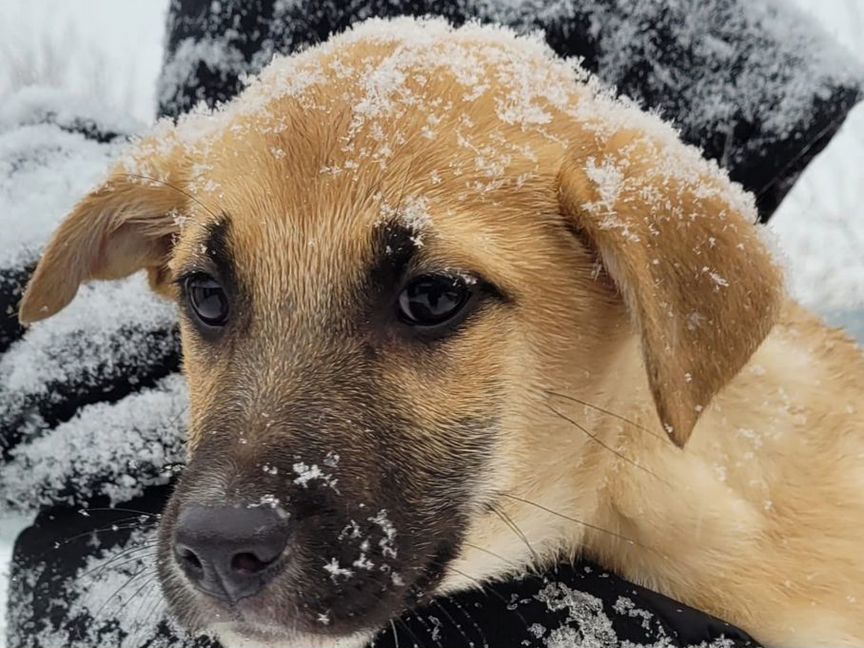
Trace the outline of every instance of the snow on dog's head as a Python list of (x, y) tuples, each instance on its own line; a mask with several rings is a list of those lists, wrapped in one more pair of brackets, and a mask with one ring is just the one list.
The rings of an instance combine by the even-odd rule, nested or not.
[[(164, 592), (180, 620), (240, 640), (296, 645), (359, 645), (396, 614), (442, 591), (471, 586), (566, 551), (609, 550), (616, 537), (590, 533), (549, 509), (591, 520), (593, 497), (619, 456), (601, 451), (574, 421), (574, 402), (602, 402), (612, 385), (625, 380), (634, 399), (648, 393), (656, 405), (655, 429), (682, 446), (713, 395), (742, 366), (770, 328), (780, 296), (780, 277), (758, 237), (752, 200), (657, 118), (613, 97), (575, 64), (556, 59), (538, 38), (475, 24), (456, 29), (439, 20), (373, 20), (293, 57), (277, 59), (238, 98), (214, 112), (198, 111), (175, 124), (162, 123), (64, 223), (49, 246), (22, 303), (22, 321), (35, 322), (64, 308), (82, 282), (149, 270), (152, 287), (180, 304), (186, 375), (190, 386), (189, 465), (162, 521), (160, 567)], [(645, 367), (635, 378), (623, 369), (637, 352)]]

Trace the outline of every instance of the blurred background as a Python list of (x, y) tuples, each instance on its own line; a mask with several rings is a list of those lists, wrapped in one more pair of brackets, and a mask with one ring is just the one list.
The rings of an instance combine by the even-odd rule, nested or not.
[[(62, 89), (134, 117), (142, 126), (154, 122), (156, 81), (162, 58), (162, 44), (167, 0), (0, 0), (0, 110), (6, 98), (25, 87), (36, 86)], [(812, 163), (771, 221), (769, 230), (786, 265), (791, 292), (805, 304), (823, 314), (832, 324), (843, 325), (864, 341), (864, 103), (851, 113), (845, 125), (822, 155)], [(796, 4), (849, 50), (849, 55), (864, 61), (864, 0), (773, 0)], [(0, 519), (0, 611), (4, 609), (5, 566), (11, 551), (11, 543), (22, 524), (12, 518)], [(3, 616), (0, 612), (0, 648), (3, 641)]]

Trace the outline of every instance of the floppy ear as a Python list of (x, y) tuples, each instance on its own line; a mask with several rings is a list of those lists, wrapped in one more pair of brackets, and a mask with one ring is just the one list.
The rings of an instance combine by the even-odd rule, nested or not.
[(589, 240), (626, 303), (633, 325), (640, 337), (644, 364), (659, 417), (674, 443), (683, 447), (703, 410), (718, 390), (739, 372), (769, 332), (782, 299), (782, 277), (754, 227), (755, 213), (750, 197), (695, 150), (670, 137), (654, 139), (637, 131), (620, 131), (607, 138), (586, 131), (569, 151), (559, 175), (559, 198), (563, 214)]
[(165, 168), (167, 160), (147, 160), (147, 169), (153, 180), (129, 173), (122, 166), (117, 169), (107, 182), (84, 198), (54, 233), (26, 289), (19, 310), (19, 320), (26, 325), (54, 315), (71, 302), (80, 284), (93, 280), (109, 280), (123, 278), (142, 269), (148, 270), (151, 285), (157, 292), (165, 289), (168, 275), (167, 266), (172, 246), (172, 238), (179, 230), (177, 215), (184, 207), (186, 195), (174, 187), (172, 182), (154, 178), (171, 178), (178, 173)]

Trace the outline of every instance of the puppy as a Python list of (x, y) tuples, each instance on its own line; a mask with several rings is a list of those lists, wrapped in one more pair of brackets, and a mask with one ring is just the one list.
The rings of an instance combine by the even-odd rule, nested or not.
[(781, 274), (759, 236), (751, 198), (655, 117), (608, 96), (587, 73), (554, 58), (540, 41), (495, 28), (407, 20), (373, 21), (290, 58), (277, 59), (233, 103), (156, 128), (58, 228), (22, 300), (20, 319), (27, 324), (49, 317), (69, 303), (82, 281), (117, 279), (146, 268), (154, 290), (178, 302), (191, 403), (188, 466), (161, 521), (159, 567), (164, 594), (181, 623), (216, 633), (229, 645), (361, 647), (388, 619), (430, 597), (584, 553), (630, 579), (733, 622), (770, 645), (849, 646), (864, 644), (864, 497), (864, 442), (859, 407), (864, 365), (859, 348), (784, 297)]

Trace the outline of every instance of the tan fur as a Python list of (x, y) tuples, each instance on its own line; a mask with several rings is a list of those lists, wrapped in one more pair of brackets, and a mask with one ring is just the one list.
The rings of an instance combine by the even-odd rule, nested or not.
[[(191, 451), (203, 431), (194, 421), (213, 404), (226, 381), (247, 381), (250, 400), (272, 391), (290, 399), (298, 354), (310, 362), (325, 353), (307, 322), (340, 306), (346, 286), (363, 271), (370, 226), (412, 196), (424, 198), (430, 218), (422, 236), (427, 259), (479, 271), (512, 295), (516, 308), (480, 319), (430, 379), (395, 359), (383, 390), (403, 390), (432, 430), (439, 415), (433, 403), (446, 399), (456, 410), (479, 413), (493, 391), (501, 430), (466, 542), (443, 588), (456, 589), (515, 571), (534, 560), (550, 561), (560, 552), (592, 556), (624, 576), (738, 624), (768, 645), (849, 646), (864, 644), (864, 555), (859, 537), (864, 520), (864, 439), (859, 408), (864, 369), (861, 349), (781, 296), (779, 273), (758, 237), (746, 200), (684, 146), (637, 116), (589, 110), (593, 95), (571, 83), (568, 101), (586, 112), (559, 110), (541, 128), (501, 122), (494, 115), (508, 82), (494, 73), (502, 60), (481, 55), (490, 92), (470, 101), (448, 71), (419, 70), (405, 84), (427, 103), (375, 122), (399, 145), (382, 165), (369, 157), (352, 167), (360, 152), (381, 147), (374, 127), (352, 125), (350, 110), (361, 92), (360, 80), (339, 70), (388, 57), (396, 45), (356, 39), (303, 54), (289, 73), (314, 68), (328, 81), (281, 97), (277, 71), (249, 91), (252, 98), (274, 94), (264, 110), (228, 110), (193, 147), (169, 132), (163, 145), (142, 144), (138, 156), (155, 175), (183, 187), (183, 193), (118, 174), (79, 205), (52, 240), (23, 300), (21, 321), (34, 322), (65, 307), (82, 281), (122, 277), (140, 268), (151, 268), (164, 289), (169, 250), (171, 274), (200, 257), (201, 232), (216, 212), (230, 214), (237, 265), (256, 295), (252, 330), (261, 353), (249, 362), (262, 371), (238, 374), (206, 355), (184, 325), (185, 364), (192, 391)], [(507, 151), (506, 172), (493, 177), (476, 161), (486, 148)], [(513, 50), (554, 81), (569, 83), (565, 73), (530, 51)], [(437, 137), (421, 137), (431, 100), (441, 101)], [(479, 505), (493, 500), (525, 534), (523, 539)], [(473, 48), (471, 32), (453, 32), (447, 44)], [(620, 175), (610, 186), (597, 180), (604, 168)], [(517, 47), (493, 40), (489, 52)], [(394, 359), (411, 353), (394, 344)], [(184, 228), (168, 214), (187, 216)], [(193, 174), (195, 159), (207, 168)]]
[[(135, 172), (129, 173), (123, 165), (115, 169), (110, 180), (82, 200), (54, 233), (54, 243), (46, 249), (31, 281), (39, 289), (26, 292), (20, 308), (19, 319), (25, 325), (52, 316), (71, 302), (80, 284), (94, 280), (111, 280), (123, 278), (144, 268), (149, 272), (151, 286), (159, 293), (165, 290), (166, 266), (171, 253), (172, 239), (179, 230), (176, 219), (186, 198), (173, 183), (182, 183), (180, 162), (169, 155), (160, 161), (160, 167), (147, 180)], [(55, 272), (62, 267), (63, 273)]]

